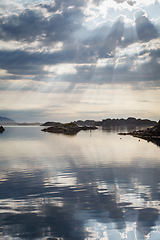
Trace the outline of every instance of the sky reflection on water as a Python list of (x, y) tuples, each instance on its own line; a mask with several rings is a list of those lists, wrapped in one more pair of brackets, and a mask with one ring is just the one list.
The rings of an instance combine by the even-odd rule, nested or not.
[(115, 240), (128, 239), (126, 240), (145, 239), (156, 240), (160, 239), (160, 221), (159, 217), (160, 201), (160, 148), (152, 143), (128, 136), (122, 137), (118, 136), (116, 131), (101, 130), (81, 132), (74, 136), (65, 136), (61, 134), (53, 134), (41, 132), (39, 127), (6, 127), (5, 132), (0, 137), (0, 239), (81, 239), (92, 239)]

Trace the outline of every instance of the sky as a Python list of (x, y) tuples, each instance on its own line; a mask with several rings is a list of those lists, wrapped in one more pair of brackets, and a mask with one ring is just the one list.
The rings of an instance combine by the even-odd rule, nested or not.
[(138, 118), (146, 118), (159, 121), (160, 117), (160, 0), (57, 0), (53, 1), (47, 0), (6, 0), (0, 2), (0, 116), (11, 118), (18, 122), (34, 122), (57, 121), (65, 122), (77, 120), (93, 119), (98, 120), (109, 118), (126, 118), (130, 116)]

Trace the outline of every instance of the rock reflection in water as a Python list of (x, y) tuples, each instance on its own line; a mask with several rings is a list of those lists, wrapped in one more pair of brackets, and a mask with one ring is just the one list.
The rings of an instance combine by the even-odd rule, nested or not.
[(160, 139), (156, 138), (158, 139), (154, 139), (147, 141), (150, 142), (151, 142), (159, 147), (160, 147)]
[[(70, 152), (66, 154), (62, 151), (63, 141), (60, 150), (56, 157), (62, 154), (63, 158), (61, 157), (62, 164), (57, 166), (55, 159), (51, 158), (49, 162), (45, 163), (42, 167), (34, 162), (36, 155), (32, 153), (30, 157), (33, 161), (33, 165), (26, 161), (24, 154), (23, 164), (18, 171), (17, 166), (13, 169), (6, 167), (1, 158), (0, 203), (0, 236), (3, 240), (6, 237), (13, 239), (58, 239), (71, 240), (77, 239), (81, 240), (96, 239), (116, 240), (125, 239), (133, 240), (147, 238), (151, 240), (160, 239), (160, 233), (159, 211), (160, 197), (159, 189), (160, 185), (160, 165), (156, 155), (151, 159), (152, 163), (145, 161), (144, 163), (143, 154), (140, 160), (138, 153), (132, 156), (133, 162), (116, 162), (113, 157), (113, 162), (105, 160), (101, 161), (87, 161), (85, 146), (81, 143), (79, 149), (77, 144), (75, 154)], [(101, 157), (100, 153), (101, 147), (105, 147), (105, 138), (107, 134), (103, 136), (104, 146), (98, 144), (95, 137), (94, 148)], [(118, 151), (117, 144), (121, 141), (121, 147), (123, 143), (118, 137), (114, 145), (111, 144), (112, 134), (108, 142), (109, 147)], [(144, 142), (144, 148), (136, 141), (138, 151), (146, 150), (147, 142)], [(65, 137), (73, 148), (75, 142), (79, 143), (78, 136), (73, 140), (69, 140)], [(32, 144), (34, 146), (33, 150), (37, 153), (36, 147), (40, 148), (36, 140), (36, 145)], [(55, 153), (53, 146), (50, 151), (49, 156)], [(83, 156), (84, 159), (76, 161), (76, 153), (78, 158)], [(50, 135), (48, 140), (53, 139), (54, 135)], [(90, 137), (90, 132), (87, 137), (87, 142)], [(100, 130), (97, 134), (102, 137)], [(156, 148), (157, 154), (160, 148)], [(130, 155), (126, 153), (126, 157), (130, 157)], [(155, 151), (156, 146), (152, 145)], [(81, 153), (82, 149), (85, 156)], [(61, 141), (64, 139), (60, 136)], [(136, 140), (131, 137), (132, 141)], [(44, 155), (42, 150), (41, 155)]]

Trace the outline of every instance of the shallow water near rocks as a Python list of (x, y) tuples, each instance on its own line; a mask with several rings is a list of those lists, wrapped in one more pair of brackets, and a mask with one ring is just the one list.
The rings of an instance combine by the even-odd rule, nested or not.
[(41, 132), (41, 127), (22, 127), (8, 126), (0, 136), (0, 239), (65, 239), (72, 239), (87, 240), (91, 239), (116, 240), (126, 239), (131, 240), (143, 239), (160, 240), (160, 234), (160, 148), (152, 143), (129, 136), (119, 136), (116, 129), (104, 130), (100, 129), (91, 131), (82, 131), (74, 136), (70, 136), (59, 134)]

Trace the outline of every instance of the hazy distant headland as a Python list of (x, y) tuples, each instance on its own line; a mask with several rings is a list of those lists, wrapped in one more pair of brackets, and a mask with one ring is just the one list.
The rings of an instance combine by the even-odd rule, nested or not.
[(23, 123), (17, 122), (15, 120), (8, 118), (4, 117), (0, 117), (0, 125), (15, 125), (24, 126), (37, 125), (41, 125), (41, 123), (37, 122), (30, 123), (26, 122), (21, 122)]
[(0, 117), (0, 124), (15, 124), (17, 123), (13, 120), (9, 118), (4, 117)]

